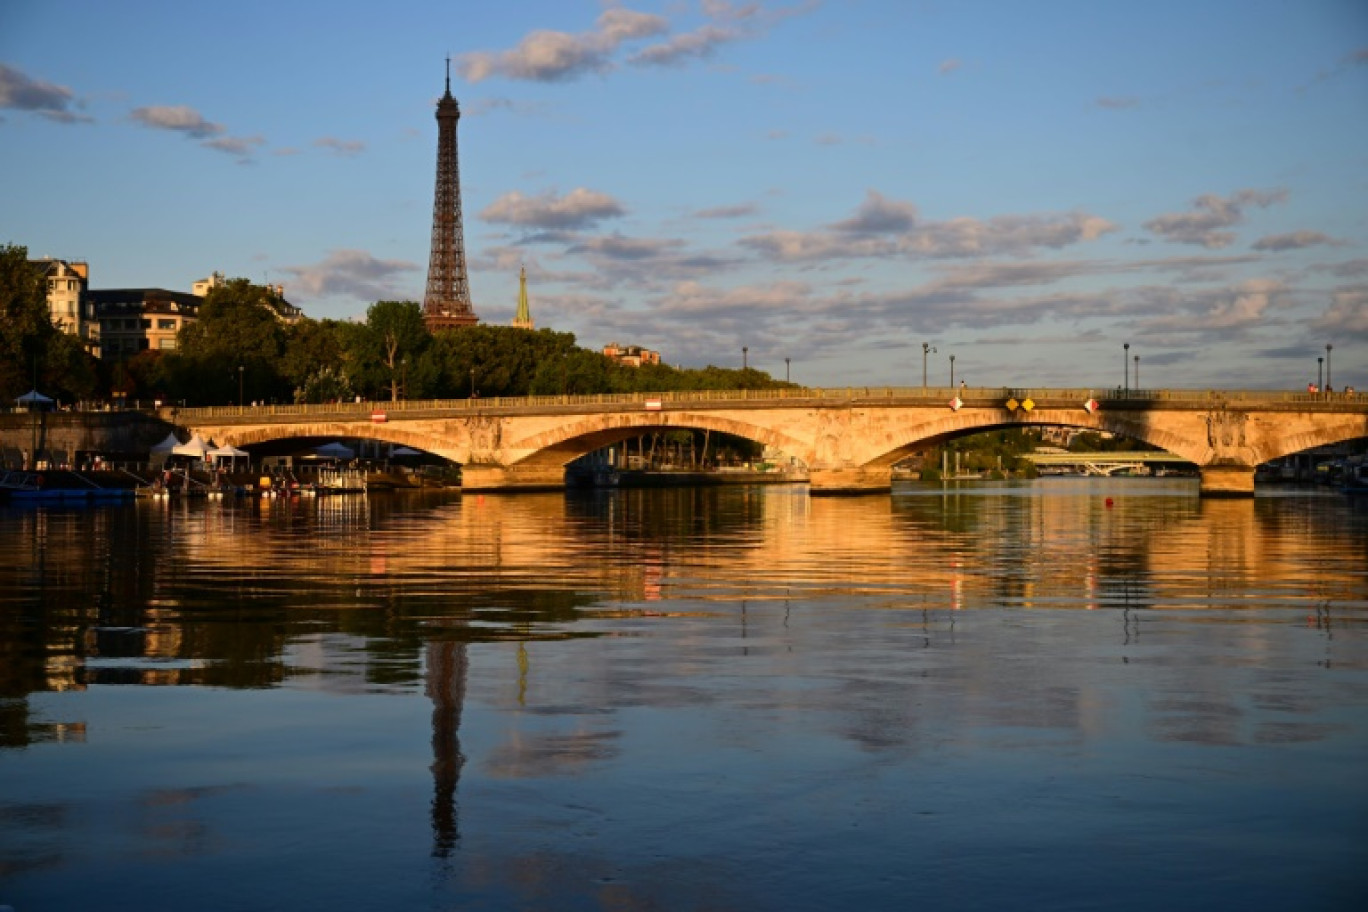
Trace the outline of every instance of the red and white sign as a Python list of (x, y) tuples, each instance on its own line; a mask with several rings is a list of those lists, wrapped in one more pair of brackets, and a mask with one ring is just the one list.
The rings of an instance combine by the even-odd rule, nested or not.
[(646, 410), (662, 410), (662, 400), (658, 398), (652, 398), (644, 400), (644, 406)]
[(372, 412), (370, 418), (373, 423), (387, 423), (387, 412), (377, 410)]
[(956, 396), (950, 400), (948, 404), (951, 409), (957, 412), (962, 407), (963, 403), (961, 399)]
[(1090, 414), (1096, 411), (1101, 405), (1094, 399), (1090, 398), (1082, 405)]

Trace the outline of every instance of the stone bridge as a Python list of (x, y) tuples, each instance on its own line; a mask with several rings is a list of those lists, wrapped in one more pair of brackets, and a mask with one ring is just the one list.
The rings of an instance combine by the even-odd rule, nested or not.
[(218, 443), (245, 446), (291, 437), (368, 438), (418, 448), (461, 464), (465, 490), (550, 489), (564, 487), (564, 467), (577, 457), (649, 432), (682, 429), (710, 430), (740, 436), (780, 450), (808, 469), (812, 494), (889, 491), (892, 465), (914, 452), (949, 439), (992, 429), (1049, 425), (1111, 432), (1151, 444), (1200, 467), (1202, 495), (1251, 496), (1256, 465), (1320, 445), (1368, 437), (1368, 397), (1296, 392), (973, 388), (969, 389), (849, 388), (754, 390), (328, 404), (162, 410), (162, 418)]

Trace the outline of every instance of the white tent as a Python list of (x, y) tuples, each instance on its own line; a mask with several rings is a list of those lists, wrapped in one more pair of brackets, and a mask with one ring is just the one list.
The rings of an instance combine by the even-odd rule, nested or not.
[(195, 434), (188, 442), (176, 446), (171, 450), (172, 455), (178, 455), (189, 456), (195, 459), (201, 460), (205, 459), (210, 447), (199, 434)]
[(217, 462), (220, 462), (226, 459), (232, 461), (235, 467), (237, 458), (247, 458), (250, 454), (246, 451), (234, 447), (228, 444), (209, 450), (208, 456)]

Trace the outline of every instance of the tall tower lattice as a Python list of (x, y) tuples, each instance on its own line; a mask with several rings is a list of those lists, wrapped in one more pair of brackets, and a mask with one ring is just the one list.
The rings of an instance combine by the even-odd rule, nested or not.
[(425, 323), (431, 332), (478, 323), (470, 298), (463, 235), (456, 131), (460, 113), (458, 104), (450, 91), (450, 62), (447, 58), (446, 91), (435, 108), (438, 127), (438, 149), (430, 259), (423, 309)]
[(534, 323), (531, 317), (527, 289), (526, 271), (524, 266), (520, 271), (518, 303), (515, 318), (512, 323), (512, 327), (530, 330), (534, 328)]

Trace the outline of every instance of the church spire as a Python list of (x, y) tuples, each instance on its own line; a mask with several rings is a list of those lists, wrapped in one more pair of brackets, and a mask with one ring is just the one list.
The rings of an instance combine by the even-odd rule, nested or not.
[(520, 272), (520, 281), (517, 311), (512, 327), (531, 330), (535, 327), (530, 314), (525, 267), (521, 267)]

